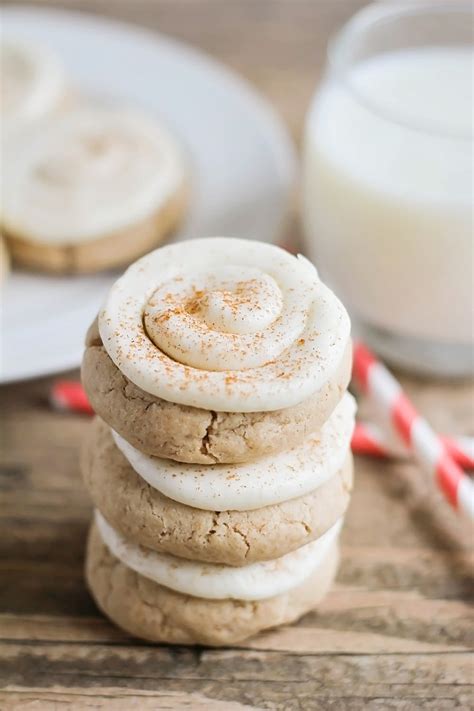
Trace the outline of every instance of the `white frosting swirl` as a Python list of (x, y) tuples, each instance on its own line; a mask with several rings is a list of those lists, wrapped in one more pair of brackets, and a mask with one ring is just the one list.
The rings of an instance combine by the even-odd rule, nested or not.
[(73, 244), (96, 239), (130, 226), (152, 215), (184, 182), (183, 162), (180, 150), (172, 137), (154, 118), (136, 111), (89, 107), (77, 109), (35, 124), (24, 130), (5, 152), (4, 161), (5, 186), (3, 192), (5, 225), (11, 233), (42, 243), (53, 244)]
[(184, 594), (207, 599), (216, 599), (259, 600), (279, 595), (299, 586), (323, 564), (330, 553), (342, 527), (342, 518), (335, 524), (320, 538), (275, 560), (255, 563), (240, 567), (197, 562), (179, 558), (171, 555), (159, 553), (127, 541), (123, 536), (109, 525), (100, 513), (96, 509), (96, 522), (102, 539), (113, 555), (129, 568), (141, 575), (165, 587)]
[(131, 266), (112, 288), (99, 317), (99, 328), (105, 348), (119, 369), (134, 383), (151, 394), (172, 402), (213, 410), (233, 412), (269, 411), (296, 405), (318, 391), (332, 378), (341, 362), (350, 338), (350, 321), (344, 308), (335, 296), (319, 279), (315, 268), (301, 256), (295, 257), (273, 245), (231, 238), (207, 238), (169, 246), (154, 251)]
[(288, 451), (260, 459), (256, 462), (234, 465), (190, 465), (146, 455), (128, 443), (117, 433), (112, 431), (115, 442), (134, 470), (151, 486), (169, 498), (191, 507), (213, 511), (226, 511), (231, 510), (244, 511), (256, 509), (290, 500), (306, 494), (316, 489), (341, 469), (347, 457), (354, 425), (355, 401), (347, 392), (320, 432), (312, 435), (300, 446)]
[(25, 43), (12, 37), (2, 38), (0, 49), (1, 83), (0, 97), (1, 105), (2, 135), (7, 139), (12, 130), (20, 128), (24, 124), (30, 121), (39, 119), (57, 109), (65, 94), (65, 77), (63, 68), (60, 62), (53, 53), (42, 47)]

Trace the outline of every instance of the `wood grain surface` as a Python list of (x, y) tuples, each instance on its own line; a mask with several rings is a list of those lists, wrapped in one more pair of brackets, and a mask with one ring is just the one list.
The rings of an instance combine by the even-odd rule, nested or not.
[[(241, 711), (248, 709), (304, 710), (427, 709), (434, 711), (473, 708), (472, 529), (451, 512), (419, 469), (409, 462), (389, 463), (357, 459), (356, 487), (343, 536), (343, 560), (336, 587), (318, 611), (304, 617), (298, 624), (260, 635), (238, 647), (219, 650), (149, 645), (129, 638), (100, 615), (85, 588), (82, 571), (85, 536), (92, 509), (78, 472), (78, 450), (88, 422), (86, 417), (56, 413), (47, 405), (52, 378), (2, 388), (2, 455), (0, 490), (0, 709), (160, 709), (200, 711)], [(300, 138), (304, 112), (323, 65), (325, 39), (362, 3), (351, 0), (115, 0), (76, 0), (49, 4), (100, 13), (155, 28), (200, 46), (242, 73), (270, 99), (286, 120), (296, 141)], [(447, 432), (473, 434), (474, 386), (403, 379), (418, 406), (435, 426)]]

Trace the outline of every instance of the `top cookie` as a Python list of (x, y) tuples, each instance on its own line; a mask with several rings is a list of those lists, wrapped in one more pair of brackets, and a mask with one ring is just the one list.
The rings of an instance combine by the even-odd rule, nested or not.
[(112, 288), (99, 317), (99, 331), (104, 348), (119, 370), (135, 385), (153, 396), (185, 406), (225, 412), (267, 412), (296, 406), (312, 397), (333, 378), (347, 349), (350, 336), (350, 321), (342, 304), (320, 280), (314, 267), (303, 256), (295, 257), (274, 245), (229, 238), (209, 238), (168, 246), (154, 251), (131, 266)]
[(233, 463), (245, 462), (295, 447), (302, 443), (308, 435), (319, 430), (328, 419), (342, 397), (349, 383), (351, 371), (351, 344), (349, 343), (337, 371), (321, 390), (300, 404), (292, 407), (268, 412), (239, 413), (212, 411), (173, 403), (150, 394), (133, 384), (113, 363), (103, 345), (95, 320), (88, 332), (82, 366), (82, 382), (94, 411), (118, 433), (141, 452), (156, 456), (194, 464)]

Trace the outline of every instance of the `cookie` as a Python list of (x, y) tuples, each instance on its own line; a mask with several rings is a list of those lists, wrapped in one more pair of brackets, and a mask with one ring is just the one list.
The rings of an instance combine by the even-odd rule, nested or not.
[(292, 622), (316, 606), (327, 593), (336, 574), (339, 557), (337, 543), (333, 545), (318, 570), (301, 585), (281, 595), (256, 601), (225, 600), (212, 600), (194, 597), (171, 590), (148, 579), (127, 567), (112, 555), (104, 543), (94, 523), (89, 534), (86, 561), (86, 579), (91, 592), (101, 610), (115, 623), (131, 634), (151, 641), (179, 644), (232, 645), (267, 628)]
[(343, 395), (350, 380), (352, 360), (351, 343), (348, 344), (335, 374), (317, 393), (296, 406), (274, 411), (237, 413), (212, 411), (170, 402), (146, 392), (130, 381), (112, 361), (103, 344), (95, 321), (88, 333), (82, 367), (82, 381), (92, 406), (98, 415), (137, 449), (151, 455), (197, 464), (246, 462), (296, 446), (305, 440), (308, 434), (318, 430), (329, 417)]
[(14, 260), (25, 267), (57, 273), (93, 272), (126, 264), (157, 245), (183, 220), (188, 201), (188, 178), (181, 150), (176, 141), (156, 119), (137, 111), (88, 106), (73, 108), (66, 112), (34, 123), (25, 128), (8, 145), (4, 153), (3, 225)]
[(15, 262), (25, 268), (37, 271), (60, 274), (91, 273), (125, 265), (158, 244), (175, 231), (182, 221), (188, 204), (188, 191), (184, 186), (173, 195), (152, 215), (132, 227), (127, 227), (86, 244), (51, 245), (35, 243), (8, 233), (6, 235), (10, 252)]
[(190, 464), (144, 454), (112, 430), (114, 442), (132, 467), (147, 483), (167, 497), (190, 507), (212, 511), (250, 511), (301, 497), (317, 489), (343, 467), (350, 449), (355, 423), (356, 400), (347, 392), (319, 432), (309, 434), (302, 444), (279, 453), (248, 462), (236, 464)]
[(98, 317), (98, 327), (104, 348), (118, 369), (133, 383), (147, 393), (166, 401), (216, 412), (250, 413), (275, 411), (299, 405), (319, 393), (324, 396), (329, 385), (333, 385), (350, 343), (350, 319), (341, 302), (320, 279), (314, 266), (300, 254), (296, 257), (275, 245), (235, 238), (209, 237), (165, 246), (152, 252), (131, 265), (111, 288)]
[(253, 562), (277, 558), (321, 536), (345, 513), (350, 499), (353, 471), (352, 458), (349, 453), (342, 468), (313, 492), (286, 502), (249, 511), (207, 511), (190, 507), (167, 498), (138, 475), (114, 443), (110, 430), (99, 418), (92, 424), (83, 448), (81, 465), (85, 483), (94, 503), (110, 524), (129, 540), (157, 551), (200, 561), (240, 566)]

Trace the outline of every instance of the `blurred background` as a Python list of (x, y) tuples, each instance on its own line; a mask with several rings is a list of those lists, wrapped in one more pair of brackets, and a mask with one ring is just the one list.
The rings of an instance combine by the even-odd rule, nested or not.
[[(183, 40), (209, 53), (237, 71), (262, 92), (282, 115), (296, 140), (301, 140), (304, 117), (316, 85), (323, 71), (325, 60), (326, 43), (329, 37), (360, 8), (368, 3), (358, 0), (110, 0), (67, 0), (59, 2), (34, 0), (27, 5), (34, 7), (54, 7), (87, 12), (139, 25)], [(5, 6), (23, 4), (8, 2)]]
[[(136, 703), (138, 708), (158, 708), (154, 695), (172, 708), (195, 708), (195, 693), (205, 695), (202, 707), (224, 711), (233, 708), (311, 709), (438, 709), (470, 708), (472, 627), (466, 622), (472, 597), (472, 530), (452, 510), (436, 486), (397, 437), (385, 437), (384, 422), (367, 398), (361, 399), (359, 413), (360, 439), (352, 445), (357, 457), (357, 483), (345, 527), (341, 575), (327, 604), (298, 624), (239, 650), (176, 650), (137, 644), (105, 622), (93, 604), (83, 581), (84, 542), (92, 508), (79, 476), (78, 451), (90, 422), (91, 410), (78, 381), (85, 332), (118, 271), (102, 268), (92, 275), (48, 274), (13, 263), (2, 297), (2, 348), (6, 369), (2, 377), (2, 429), (0, 570), (8, 584), (0, 585), (0, 642), (13, 708), (42, 698), (45, 708), (88, 708), (95, 689), (106, 689), (93, 708), (122, 709)], [(138, 26), (181, 41), (205, 53), (243, 77), (257, 93), (240, 91), (233, 77), (214, 77), (211, 92), (188, 82), (174, 92), (152, 73), (129, 82), (129, 44), (121, 53), (108, 34), (106, 50), (101, 54), (101, 34), (77, 36), (79, 21), (72, 15), (61, 30), (43, 26), (39, 34), (56, 39), (60, 57), (67, 58), (74, 85), (96, 97), (95, 83), (114, 99), (107, 81), (114, 78), (119, 98), (161, 115), (194, 158), (192, 200), (182, 232), (232, 225), (244, 233), (253, 224), (256, 234), (296, 249), (322, 239), (319, 229), (303, 231), (301, 204), (303, 178), (304, 126), (327, 67), (327, 42), (368, 2), (350, 0), (29, 0), (27, 8), (70, 10)], [(374, 289), (390, 287), (395, 300), (415, 289), (421, 309), (409, 325), (412, 335), (427, 325), (429, 350), (417, 350), (409, 374), (398, 374), (404, 390), (437, 431), (459, 446), (458, 461), (468, 470), (474, 461), (474, 387), (465, 380), (442, 379), (439, 375), (468, 375), (472, 368), (473, 321), (465, 326), (473, 301), (472, 205), (464, 199), (472, 188), (472, 136), (439, 141), (437, 130), (426, 143), (409, 127), (402, 140), (382, 131), (371, 155), (404, 188), (383, 152), (384, 147), (411, 158), (417, 151), (405, 150), (408, 132), (423, 149), (425, 177), (439, 176), (445, 202), (430, 198), (427, 221), (411, 210), (412, 191), (404, 190), (391, 216), (373, 206), (366, 212), (375, 215), (372, 242), (357, 239), (357, 220), (350, 221), (356, 237), (350, 259), (342, 260), (351, 246), (327, 229), (328, 276), (336, 273), (330, 245), (339, 247), (337, 287), (354, 287), (387, 325), (379, 351), (388, 361), (401, 341), (393, 325), (395, 316), (412, 317), (413, 308), (384, 308)], [(396, 230), (381, 273), (367, 260), (397, 214), (416, 215), (411, 224), (421, 224), (423, 239), (414, 241), (411, 229), (404, 231), (405, 246), (400, 248)], [(434, 97), (434, 117), (445, 107), (472, 126), (472, 113), (440, 94), (436, 70), (427, 95)], [(472, 100), (472, 66), (454, 83), (443, 71), (444, 88), (455, 87), (464, 107)], [(363, 145), (342, 129), (347, 148), (360, 147), (354, 163), (364, 167), (364, 150), (376, 133)], [(337, 200), (330, 207), (335, 218), (346, 216), (347, 199)], [(408, 35), (399, 32), (385, 38), (396, 50)], [(408, 174), (421, 189), (430, 182), (409, 167)], [(160, 98), (166, 87), (167, 96), (177, 99), (170, 114)], [(433, 223), (443, 229), (442, 239), (430, 245)], [(354, 279), (353, 265), (359, 254), (363, 257), (358, 281)], [(455, 358), (442, 347), (441, 336), (456, 347)], [(450, 24), (438, 19), (428, 25), (440, 32)], [(444, 310), (430, 306), (429, 295), (436, 295)], [(1, 8), (19, 10), (23, 3), (8, 2)], [(289, 219), (285, 220), (287, 193), (291, 195)], [(419, 42), (425, 36), (417, 25), (414, 34)], [(450, 211), (452, 205), (461, 217), (455, 223)], [(364, 41), (364, 53), (378, 44)], [(393, 271), (398, 254), (401, 277)], [(12, 23), (21, 35), (21, 18)], [(29, 35), (36, 35), (30, 15)], [(445, 0), (444, 9), (460, 4)], [(452, 173), (443, 169), (452, 158)], [(472, 29), (464, 22), (462, 37)]]
[[(472, 53), (469, 49), (472, 11), (468, 2), (411, 2), (398, 14), (396, 2), (373, 3), (360, 15), (356, 13), (367, 4), (356, 0), (135, 0), (71, 0), (67, 2), (32, 2), (22, 16), (20, 3), (7, 3), (5, 35), (16, 35), (54, 52), (56, 83), (67, 98), (71, 119), (65, 118), (64, 97), (44, 113), (45, 123), (7, 120), (3, 127), (5, 153), (3, 227), (15, 269), (6, 286), (4, 382), (77, 366), (81, 348), (78, 335), (92, 317), (112, 280), (105, 272), (125, 266), (164, 239), (223, 234), (273, 241), (306, 253), (351, 312), (356, 331), (391, 363), (415, 372), (439, 376), (465, 376), (471, 374), (473, 355), (472, 296)], [(150, 129), (172, 155), (173, 169), (184, 173), (181, 187), (171, 191), (170, 201), (186, 194), (170, 223), (134, 246), (137, 231), (107, 240), (119, 228), (138, 227), (132, 215), (159, 171), (151, 166), (144, 136)], [(24, 295), (37, 291), (38, 321), (62, 299), (63, 317), (82, 301), (83, 312), (74, 316), (75, 331), (51, 350), (65, 352), (62, 360), (51, 353), (36, 367), (21, 362), (26, 331), (21, 322)], [(162, 125), (120, 128), (142, 146), (142, 159), (100, 141), (103, 159), (86, 154), (94, 143), (81, 121), (110, 125), (127, 119), (105, 116), (73, 117), (84, 105), (93, 103), (121, 111), (139, 109)], [(186, 46), (201, 50), (237, 74), (227, 74), (187, 52)], [(133, 35), (133, 25), (160, 33), (152, 55), (153, 35)], [(82, 14), (32, 16), (40, 9), (77, 11)], [(41, 144), (43, 167), (33, 171), (35, 144)], [(107, 170), (116, 189), (114, 201), (107, 205)], [(54, 344), (54, 329), (43, 328), (36, 338)], [(127, 168), (111, 175), (122, 159), (134, 168), (126, 185)], [(79, 188), (58, 187), (65, 173)], [(105, 217), (101, 229), (93, 225), (95, 212)], [(254, 92), (240, 85), (238, 75), (248, 81)], [(158, 138), (164, 127), (171, 132), (167, 139)], [(44, 72), (51, 91), (51, 67)], [(74, 273), (86, 275), (80, 280), (65, 277)], [(68, 199), (75, 212), (62, 209)], [(125, 23), (107, 26), (107, 18)], [(184, 44), (166, 44), (167, 36)], [(50, 121), (47, 141), (42, 133)]]

